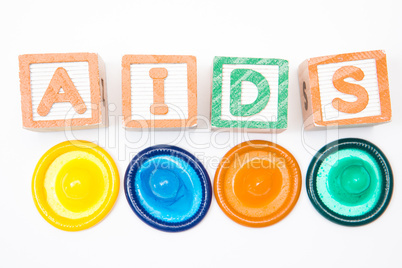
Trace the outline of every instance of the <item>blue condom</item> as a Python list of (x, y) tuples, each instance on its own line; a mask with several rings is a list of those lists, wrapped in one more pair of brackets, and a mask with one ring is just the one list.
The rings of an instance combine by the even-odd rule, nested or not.
[(148, 148), (142, 151), (135, 156), (130, 163), (126, 171), (124, 185), (126, 197), (131, 207), (137, 216), (146, 223), (151, 226), (162, 231), (175, 232), (187, 230), (200, 222), (204, 217), (210, 206), (212, 193), (210, 180), (207, 172), (201, 163), (192, 154), (178, 147), (166, 145), (156, 145)]

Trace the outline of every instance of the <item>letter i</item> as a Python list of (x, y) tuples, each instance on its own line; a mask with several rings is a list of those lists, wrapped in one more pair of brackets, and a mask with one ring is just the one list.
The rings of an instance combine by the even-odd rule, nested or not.
[(149, 75), (153, 80), (153, 103), (150, 108), (151, 113), (155, 115), (164, 115), (168, 113), (168, 107), (164, 102), (164, 79), (168, 76), (168, 72), (166, 68), (153, 68), (149, 71)]

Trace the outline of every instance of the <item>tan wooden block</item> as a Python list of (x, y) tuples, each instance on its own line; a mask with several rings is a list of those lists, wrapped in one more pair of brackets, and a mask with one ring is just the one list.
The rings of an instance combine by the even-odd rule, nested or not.
[(107, 109), (106, 76), (105, 66), (102, 60), (97, 54), (91, 53), (62, 53), (58, 54), (31, 54), (19, 56), (20, 76), (21, 104), (23, 123), (23, 127), (30, 130), (41, 131), (52, 131), (68, 129), (77, 129), (103, 127), (107, 125)]
[(305, 61), (299, 66), (299, 82), (304, 124), (305, 129), (309, 129), (334, 126), (362, 126), (387, 122), (391, 121), (391, 108), (387, 69), (386, 56), (382, 50), (344, 54), (312, 58)]
[(167, 129), (172, 128), (183, 128), (196, 126), (197, 122), (197, 79), (196, 58), (192, 56), (142, 55), (125, 55), (122, 60), (122, 95), (123, 125), (126, 129), (159, 128)]

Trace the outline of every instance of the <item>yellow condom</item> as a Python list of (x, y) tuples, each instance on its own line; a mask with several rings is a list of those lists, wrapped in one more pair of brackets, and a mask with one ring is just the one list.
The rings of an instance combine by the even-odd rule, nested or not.
[(66, 141), (53, 147), (45, 153), (39, 161), (34, 172), (32, 184), (32, 193), (35, 204), (42, 217), (54, 226), (60, 229), (68, 231), (77, 231), (89, 228), (96, 224), (106, 216), (113, 206), (117, 197), (119, 189), (119, 176), (117, 168), (111, 156), (104, 150), (95, 144), (87, 141)]

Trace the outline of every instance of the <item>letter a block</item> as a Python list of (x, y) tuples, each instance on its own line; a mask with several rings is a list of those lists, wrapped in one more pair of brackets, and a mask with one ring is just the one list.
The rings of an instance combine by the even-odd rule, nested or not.
[(330, 126), (349, 126), (373, 124), (387, 122), (391, 120), (391, 108), (386, 59), (386, 55), (382, 50), (364, 52), (343, 54), (331, 56), (312, 58), (305, 61), (299, 66), (299, 82), (303, 114), (305, 129), (309, 129)]
[(167, 56), (145, 55), (124, 55), (122, 62), (122, 93), (123, 126), (128, 129), (153, 128), (178, 128), (191, 127), (197, 125), (197, 81), (196, 58), (192, 56)]
[(37, 54), (23, 55), (19, 56), (20, 76), (21, 104), (23, 121), (23, 127), (31, 130), (42, 131), (89, 128), (102, 127), (107, 125), (107, 117), (105, 80), (106, 76), (104, 64), (100, 57), (96, 54), (90, 53), (69, 53), (65, 54)]
[(285, 130), (287, 126), (288, 92), (288, 64), (287, 60), (277, 59), (237, 58), (233, 57), (215, 57), (214, 61), (211, 117), (211, 124), (213, 128), (238, 129), (243, 129), (253, 131), (278, 132)]

